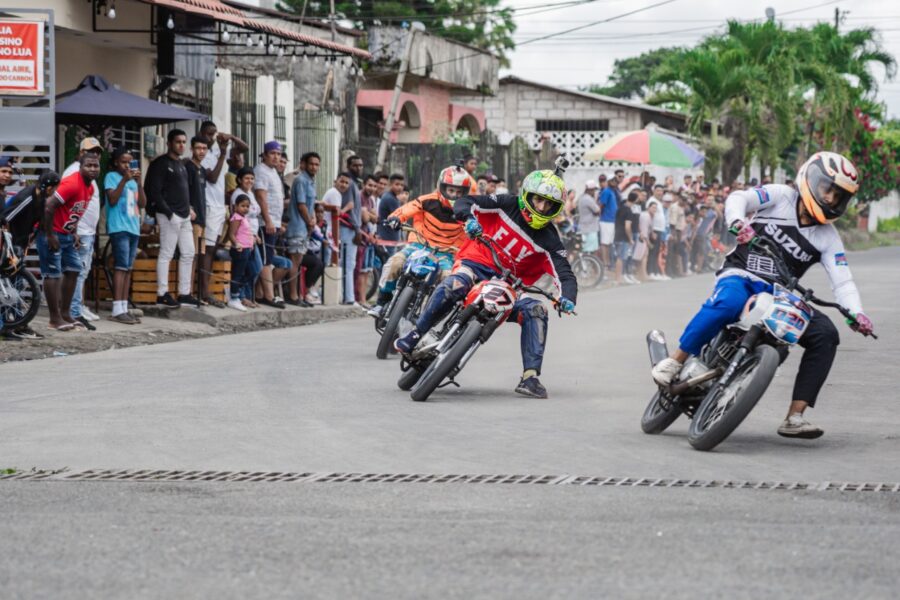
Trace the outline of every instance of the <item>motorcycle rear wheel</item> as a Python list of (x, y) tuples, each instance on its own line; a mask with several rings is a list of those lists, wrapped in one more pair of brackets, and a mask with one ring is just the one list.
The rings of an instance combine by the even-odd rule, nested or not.
[(647, 434), (658, 434), (664, 431), (679, 417), (682, 412), (675, 403), (674, 399), (670, 401), (668, 409), (664, 408), (660, 403), (660, 398), (661, 392), (658, 390), (651, 399), (642, 415), (641, 424), (642, 431)]
[(580, 288), (588, 288), (595, 287), (604, 280), (605, 268), (601, 260), (592, 255), (586, 254), (581, 254), (571, 265), (572, 270), (575, 275)]
[(39, 309), (41, 298), (41, 289), (34, 275), (25, 268), (22, 268), (7, 279), (7, 283), (13, 287), (20, 297), (13, 304), (0, 306), (3, 328), (11, 331), (26, 325), (35, 317)]
[[(729, 386), (723, 389), (716, 385), (709, 391), (694, 415), (689, 428), (688, 441), (695, 449), (705, 451), (711, 450), (728, 437), (749, 414), (768, 387), (780, 362), (780, 357), (776, 349), (768, 345), (760, 345), (751, 353), (746, 356), (742, 365)], [(723, 396), (728, 399), (723, 403)]]
[(413, 401), (424, 402), (453, 370), (468, 350), (481, 334), (482, 326), (474, 317), (466, 325), (451, 346), (435, 358), (412, 389), (410, 394)]

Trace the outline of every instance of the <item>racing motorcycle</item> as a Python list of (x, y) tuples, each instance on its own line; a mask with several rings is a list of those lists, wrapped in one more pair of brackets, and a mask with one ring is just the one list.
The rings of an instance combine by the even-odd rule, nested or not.
[[(760, 293), (748, 301), (739, 320), (725, 327), (696, 355), (686, 361), (677, 379), (667, 386), (660, 386), (644, 411), (641, 422), (642, 430), (649, 434), (661, 433), (683, 413), (691, 419), (687, 441), (696, 449), (707, 451), (714, 448), (731, 434), (749, 414), (768, 387), (778, 366), (787, 356), (789, 348), (798, 343), (808, 326), (814, 312), (809, 303), (837, 309), (851, 325), (856, 322), (854, 315), (841, 305), (817, 298), (812, 290), (804, 287), (792, 276), (772, 243), (768, 239), (756, 237), (750, 243), (772, 260), (779, 275), (771, 293)], [(654, 329), (646, 337), (652, 366), (669, 355), (664, 334)]]
[(413, 227), (403, 226), (400, 231), (413, 233), (424, 247), (413, 252), (407, 257), (393, 297), (375, 323), (376, 331), (381, 335), (376, 351), (377, 358), (385, 359), (392, 348), (395, 340), (406, 333), (418, 317), (419, 313), (438, 282), (441, 271), (438, 258), (435, 254), (436, 249), (428, 245), (424, 238)]
[[(479, 348), (486, 343), (496, 329), (506, 321), (520, 295), (527, 293), (539, 294), (549, 299), (561, 316), (558, 298), (536, 287), (525, 285), (513, 271), (503, 266), (495, 248), (509, 254), (491, 238), (483, 236), (476, 238), (489, 249), (499, 275), (474, 285), (465, 298), (440, 328), (442, 333), (437, 337), (424, 336), (408, 360), (400, 365), (405, 371), (398, 384), (403, 389), (410, 379), (416, 379), (411, 388), (411, 398), (415, 401), (425, 401), (437, 388), (457, 384), (454, 379)], [(511, 255), (509, 264), (514, 264)]]
[(23, 253), (21, 249), (14, 246), (11, 234), (4, 229), (0, 231), (0, 329), (14, 330), (28, 324), (36, 315), (40, 306), (41, 290), (38, 282), (33, 274), (24, 267)]

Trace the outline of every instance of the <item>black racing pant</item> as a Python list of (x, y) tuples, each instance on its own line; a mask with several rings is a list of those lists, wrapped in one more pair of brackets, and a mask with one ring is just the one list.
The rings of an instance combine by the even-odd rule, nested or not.
[[(810, 407), (814, 407), (819, 393), (827, 378), (833, 363), (840, 340), (838, 332), (830, 318), (821, 312), (815, 311), (809, 324), (798, 344), (804, 351), (794, 385), (792, 399), (806, 401)], [(782, 360), (788, 355), (784, 351)]]

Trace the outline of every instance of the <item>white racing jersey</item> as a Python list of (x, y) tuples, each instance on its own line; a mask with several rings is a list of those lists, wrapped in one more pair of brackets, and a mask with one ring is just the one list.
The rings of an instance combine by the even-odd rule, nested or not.
[[(749, 221), (759, 236), (775, 242), (790, 273), (799, 280), (814, 263), (821, 263), (826, 272), (836, 301), (854, 313), (862, 312), (861, 300), (846, 259), (844, 247), (836, 228), (831, 224), (801, 225), (799, 221), (799, 193), (788, 185), (770, 184), (763, 186), (734, 192), (729, 195), (725, 204), (725, 218), (728, 225), (737, 220)], [(746, 243), (735, 247), (727, 256), (718, 277), (737, 275), (773, 282), (779, 279), (772, 258), (752, 250)]]

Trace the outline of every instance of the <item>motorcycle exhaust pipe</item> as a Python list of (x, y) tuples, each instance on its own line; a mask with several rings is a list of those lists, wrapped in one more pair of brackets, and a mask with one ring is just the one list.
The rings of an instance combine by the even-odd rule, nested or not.
[(652, 330), (647, 334), (646, 338), (651, 366), (654, 366), (662, 360), (670, 355), (667, 347), (667, 343), (664, 334), (658, 330)]
[(680, 395), (689, 389), (694, 387), (706, 381), (719, 377), (723, 371), (721, 368), (716, 368), (700, 374), (694, 377), (670, 386), (669, 388), (669, 392), (673, 397)]

